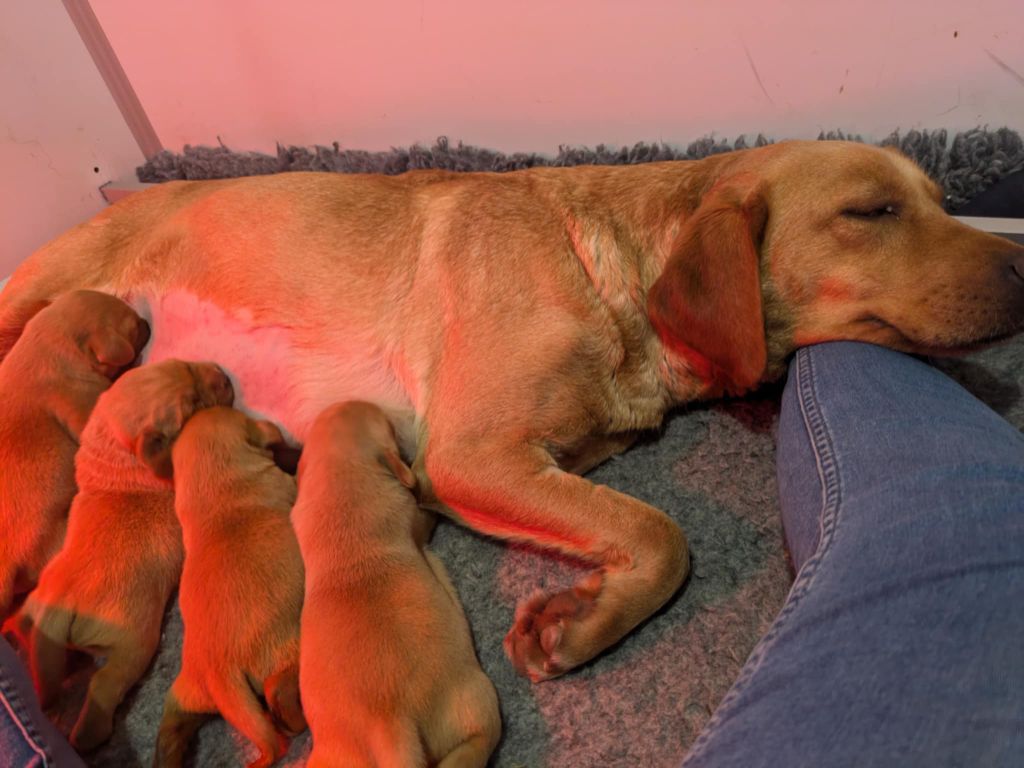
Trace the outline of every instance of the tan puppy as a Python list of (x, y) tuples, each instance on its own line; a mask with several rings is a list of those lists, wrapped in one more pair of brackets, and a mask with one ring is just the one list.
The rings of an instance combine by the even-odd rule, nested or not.
[(22, 632), (30, 632), (30, 666), (44, 708), (52, 704), (61, 690), (68, 646), (106, 658), (106, 664), (92, 675), (86, 699), (70, 738), (77, 750), (89, 750), (110, 737), (115, 708), (146, 669), (158, 645), (165, 606), (180, 577), (183, 557), (181, 530), (174, 512), (171, 446), (187, 419), (198, 409), (232, 402), (234, 392), (225, 374), (214, 364), (167, 361), (128, 371), (100, 397), (82, 435), (81, 447), (75, 459), (78, 493), (72, 502), (65, 545), (45, 568), (36, 589), (28, 596), (17, 619)]
[(328, 408), (314, 423), (299, 465), (299, 498), (292, 516), (306, 568), (305, 601), (302, 616), (301, 691), (314, 742), (308, 768), (412, 767), (434, 765), (446, 768), (483, 768), (500, 737), (501, 724), (495, 688), (479, 666), (461, 604), (440, 560), (424, 548), (433, 526), (433, 515), (419, 509), (411, 491), (416, 477), (400, 458), (392, 427), (379, 407), (354, 402)]
[(175, 506), (184, 536), (185, 559), (178, 599), (185, 627), (182, 668), (166, 698), (154, 763), (159, 767), (181, 766), (190, 739), (208, 713), (218, 712), (257, 746), (261, 754), (249, 766), (268, 766), (283, 754), (286, 745), (258, 701), (256, 692), (263, 692), (271, 711), (293, 733), (306, 728), (299, 700), (299, 625), (303, 594), (303, 564), (289, 517), (296, 495), (296, 480), (275, 465), (272, 449), (284, 442), (279, 429), (269, 422), (252, 420), (230, 408), (211, 408), (195, 415), (186, 425), (173, 450), (176, 492)]
[(60, 297), (28, 322), (24, 334), (0, 366), (0, 582), (0, 622), (9, 614), (15, 596), (34, 587), (45, 564), (58, 552), (64, 537), (68, 510), (75, 493), (74, 457), (83, 427), (99, 396), (136, 357), (149, 338), (149, 326), (127, 305), (115, 297), (92, 291), (74, 291)]
[(21, 265), (0, 297), (0, 357), (41, 302), (71, 288), (102, 287), (146, 306), (157, 338), (197, 359), (217, 359), (237, 380), (249, 404), (302, 442), (316, 415), (334, 401), (368, 400), (388, 408), (421, 482), (421, 497), (477, 531), (558, 551), (594, 565), (574, 588), (522, 603), (505, 645), (515, 667), (535, 681), (550, 678), (591, 659), (657, 610), (683, 583), (689, 564), (686, 538), (671, 518), (649, 504), (576, 476), (623, 449), (680, 403), (746, 391), (781, 374), (797, 346), (834, 339), (862, 340), (916, 353), (940, 354), (988, 343), (1024, 329), (1024, 248), (956, 221), (943, 210), (941, 189), (899, 152), (848, 142), (794, 141), (686, 161), (607, 167), (535, 168), (509, 173), (409, 173), (398, 176), (292, 173), (205, 182), (171, 182), (131, 196), (45, 246)]

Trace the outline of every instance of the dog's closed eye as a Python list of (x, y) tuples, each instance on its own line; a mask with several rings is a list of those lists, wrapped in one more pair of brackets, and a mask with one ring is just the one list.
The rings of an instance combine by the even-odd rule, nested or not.
[(899, 220), (899, 208), (894, 204), (888, 203), (882, 205), (852, 206), (844, 209), (841, 214), (845, 217), (864, 220), (881, 219), (885, 217), (891, 217)]

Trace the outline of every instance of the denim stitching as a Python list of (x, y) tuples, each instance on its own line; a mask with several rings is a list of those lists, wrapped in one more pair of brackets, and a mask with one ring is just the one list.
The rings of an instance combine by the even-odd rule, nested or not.
[(49, 753), (41, 744), (42, 740), (33, 725), (12, 681), (0, 669), (0, 702), (18, 727), (25, 742), (42, 760), (42, 766), (51, 765)]
[(766, 656), (789, 617), (812, 586), (822, 561), (831, 548), (840, 517), (841, 489), (840, 465), (827, 424), (818, 404), (813, 360), (808, 350), (798, 350), (792, 365), (796, 366), (798, 399), (804, 424), (814, 453), (822, 492), (821, 532), (817, 550), (805, 563), (795, 581), (785, 604), (768, 631), (756, 645), (739, 676), (695, 741), (683, 762), (683, 766), (703, 753), (716, 729), (729, 714), (737, 698), (743, 693), (753, 676), (760, 668)]

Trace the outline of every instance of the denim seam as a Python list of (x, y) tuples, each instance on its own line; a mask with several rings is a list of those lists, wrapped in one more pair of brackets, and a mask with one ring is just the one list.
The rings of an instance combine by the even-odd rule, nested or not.
[(785, 628), (788, 618), (806, 595), (813, 584), (821, 563), (830, 550), (840, 518), (841, 494), (840, 465), (827, 424), (818, 403), (814, 366), (810, 353), (800, 349), (791, 364), (796, 366), (798, 399), (804, 424), (815, 458), (822, 492), (821, 533), (817, 549), (801, 569), (791, 589), (785, 604), (766, 634), (762, 637), (748, 658), (739, 676), (691, 747), (683, 765), (702, 754), (718, 726), (729, 716), (737, 699), (746, 689), (750, 681), (759, 670), (781, 631)]
[(42, 766), (52, 765), (53, 761), (48, 750), (43, 745), (44, 741), (31, 722), (31, 718), (21, 700), (14, 682), (8, 678), (4, 672), (0, 669), (0, 702), (17, 725), (25, 741), (29, 746), (42, 760)]

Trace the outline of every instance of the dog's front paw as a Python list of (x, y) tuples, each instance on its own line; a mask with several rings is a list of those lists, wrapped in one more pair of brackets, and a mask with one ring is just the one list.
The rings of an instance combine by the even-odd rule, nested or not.
[(589, 657), (575, 658), (576, 654), (566, 641), (574, 626), (592, 613), (602, 586), (603, 577), (600, 571), (591, 574), (570, 589), (553, 595), (537, 594), (517, 607), (515, 622), (503, 641), (506, 654), (518, 672), (537, 682), (553, 678), (571, 669)]

